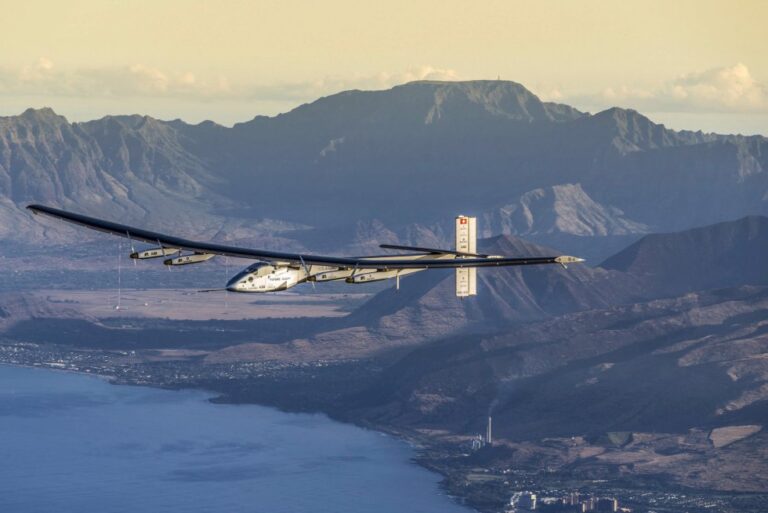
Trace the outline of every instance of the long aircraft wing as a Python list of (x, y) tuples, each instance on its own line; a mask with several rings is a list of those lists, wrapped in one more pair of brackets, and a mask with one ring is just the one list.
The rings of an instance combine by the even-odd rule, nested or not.
[(388, 270), (405, 269), (492, 267), (549, 264), (565, 264), (584, 261), (578, 258), (566, 256), (518, 258), (504, 257), (459, 258), (447, 260), (426, 258), (402, 259), (380, 259), (367, 257), (337, 257), (277, 252), (194, 241), (150, 231), (41, 205), (32, 204), (27, 207), (34, 213), (48, 216), (95, 230), (164, 247), (181, 249), (201, 253), (273, 262), (288, 262), (303, 266), (310, 265), (330, 266), (348, 269), (359, 268)]

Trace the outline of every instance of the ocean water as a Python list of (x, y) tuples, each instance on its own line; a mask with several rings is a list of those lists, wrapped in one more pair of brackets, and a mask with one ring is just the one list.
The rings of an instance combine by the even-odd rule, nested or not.
[(18, 368), (0, 365), (0, 513), (178, 512), (353, 513), (469, 513), (439, 491), (439, 477), (411, 463), (414, 452), (406, 444), (381, 434), (332, 421), (321, 415), (289, 414), (258, 406), (215, 405), (207, 402), (208, 394), (195, 391), (168, 391), (139, 387), (115, 386), (95, 377), (37, 369)]

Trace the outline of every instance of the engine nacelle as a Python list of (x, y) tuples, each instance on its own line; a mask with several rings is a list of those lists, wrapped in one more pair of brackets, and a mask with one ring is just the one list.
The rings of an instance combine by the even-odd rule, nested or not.
[(146, 250), (131, 253), (130, 256), (131, 259), (149, 259), (163, 257), (171, 255), (180, 252), (180, 249), (176, 248), (164, 247), (157, 247), (155, 248), (150, 248)]
[(364, 273), (359, 273), (349, 277), (344, 280), (348, 283), (365, 283), (390, 279), (397, 277), (400, 274), (406, 274), (401, 270), (391, 270), (389, 271), (380, 271)]
[(307, 280), (307, 272), (302, 268), (297, 268), (286, 266), (276, 266), (266, 263), (257, 263), (248, 267), (236, 275), (228, 282), (226, 287), (229, 292), (254, 293), (273, 292), (287, 289)]
[(342, 270), (331, 270), (320, 272), (309, 277), (309, 280), (318, 282), (331, 281), (336, 280), (345, 279), (351, 276), (355, 271), (354, 269), (346, 269)]
[(174, 266), (186, 265), (204, 262), (210, 260), (215, 256), (214, 254), (198, 253), (194, 253), (187, 255), (182, 255), (174, 258), (168, 259), (163, 262), (165, 265)]

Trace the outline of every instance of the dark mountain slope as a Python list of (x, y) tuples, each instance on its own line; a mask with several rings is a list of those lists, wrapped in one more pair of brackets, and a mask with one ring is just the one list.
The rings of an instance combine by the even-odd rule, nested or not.
[[(463, 434), (481, 431), (486, 416), (492, 412), (497, 436), (521, 439), (598, 434), (608, 431), (650, 431), (683, 432), (694, 426), (726, 425), (740, 412), (738, 421), (760, 423), (766, 420), (764, 384), (768, 376), (761, 355), (768, 341), (765, 325), (745, 325), (745, 319), (768, 319), (768, 293), (765, 288), (744, 288), (567, 315), (550, 321), (518, 327), (492, 338), (475, 335), (458, 336), (419, 348), (387, 370), (374, 386), (350, 400), (359, 415), (378, 423), (405, 425), (414, 428), (440, 428)], [(715, 349), (720, 345), (741, 345), (743, 350), (723, 356)]]
[[(490, 409), (498, 419), (499, 432), (514, 438), (564, 436), (611, 431), (684, 431), (693, 426), (724, 425), (732, 421), (761, 423), (766, 420), (768, 367), (763, 356), (768, 346), (768, 283), (763, 269), (768, 219), (753, 217), (678, 233), (649, 236), (611, 259), (610, 274), (601, 274), (602, 269), (537, 270), (545, 274), (530, 274), (524, 269), (496, 275), (467, 317), (482, 321), (482, 327), (499, 327), (492, 336), (475, 327), (414, 350), (385, 372), (379, 382), (356, 399), (365, 415), (376, 421), (427, 427), (449, 426), (458, 432), (472, 432)], [(407, 311), (416, 320), (432, 291), (419, 291), (420, 297), (407, 297), (394, 314), (381, 307), (389, 297), (385, 292), (361, 308), (360, 315), (370, 308), (383, 319)], [(529, 252), (543, 250), (504, 236), (488, 242), (511, 253), (523, 244)], [(534, 320), (547, 314), (555, 318), (504, 327), (504, 320), (521, 320), (524, 313)], [(677, 286), (687, 294), (669, 299), (641, 300), (667, 294)], [(703, 289), (722, 288), (700, 292), (690, 290), (697, 286)], [(453, 311), (449, 318), (461, 317)]]
[(675, 233), (648, 235), (602, 263), (601, 268), (629, 273), (639, 278), (661, 293), (675, 294), (691, 291), (736, 286), (744, 284), (768, 285), (768, 270), (764, 265), (768, 258), (768, 217), (753, 216), (737, 220)]

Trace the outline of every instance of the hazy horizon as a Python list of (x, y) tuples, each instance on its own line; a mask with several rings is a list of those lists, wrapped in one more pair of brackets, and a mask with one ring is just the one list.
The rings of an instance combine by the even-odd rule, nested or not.
[(465, 4), (449, 1), (371, 5), (340, 1), (296, 7), (262, 2), (232, 2), (222, 6), (173, 0), (158, 4), (147, 1), (120, 4), (78, 0), (65, 5), (40, 1), (5, 6), (6, 18), (13, 21), (0, 36), (0, 42), (7, 50), (0, 60), (0, 115), (15, 115), (30, 107), (49, 106), (74, 122), (116, 114), (144, 114), (164, 119), (178, 118), (194, 123), (209, 119), (226, 126), (261, 115), (275, 115), (325, 95), (351, 89), (382, 89), (419, 79), (457, 80), (502, 79), (521, 83), (544, 100), (562, 102), (591, 113), (615, 106), (637, 110), (670, 127), (726, 133), (768, 133), (768, 57), (764, 51), (766, 40), (760, 21), (768, 16), (768, 4), (747, 0), (734, 4), (720, 1), (648, 2), (486, 2), (469, 10)]

